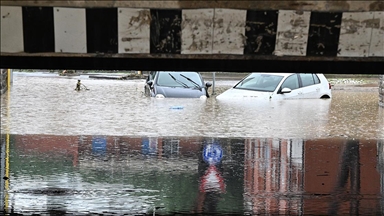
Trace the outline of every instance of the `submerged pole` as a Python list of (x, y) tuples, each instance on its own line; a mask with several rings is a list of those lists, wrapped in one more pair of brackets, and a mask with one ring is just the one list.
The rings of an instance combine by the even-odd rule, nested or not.
[(380, 75), (379, 76), (379, 106), (383, 108), (384, 108), (384, 74)]
[(215, 72), (213, 72), (213, 77), (212, 90), (212, 95), (215, 95)]

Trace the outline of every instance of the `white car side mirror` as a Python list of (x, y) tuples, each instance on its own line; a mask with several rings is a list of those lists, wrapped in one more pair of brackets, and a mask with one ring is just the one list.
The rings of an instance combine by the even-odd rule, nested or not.
[(290, 93), (292, 90), (289, 88), (283, 88), (281, 91), (282, 94), (286, 93)]

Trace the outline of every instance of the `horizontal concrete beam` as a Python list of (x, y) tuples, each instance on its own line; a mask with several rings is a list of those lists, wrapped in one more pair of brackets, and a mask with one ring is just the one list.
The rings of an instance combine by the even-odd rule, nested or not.
[[(161, 70), (184, 71), (212, 71), (235, 72), (252, 72), (256, 71), (273, 72), (284, 72), (289, 73), (294, 72), (336, 74), (360, 74), (364, 73), (371, 74), (382, 74), (382, 68), (384, 68), (384, 61), (380, 58), (344, 58), (343, 62), (338, 58), (333, 61), (327, 58), (321, 57), (277, 57), (220, 55), (217, 55), (216, 59), (210, 58), (204, 58), (204, 55), (159, 54), (159, 55), (144, 54), (120, 55), (110, 55), (88, 56), (88, 54), (80, 54), (83, 56), (59, 56), (55, 54), (44, 56), (30, 54), (32, 55), (20, 56), (16, 55), (12, 56), (8, 55), (1, 55), (0, 68), (25, 69), (63, 69), (86, 70), (137, 70), (144, 71)], [(377, 61), (367, 61), (375, 59)]]
[(87, 0), (66, 1), (60, 0), (16, 0), (6, 1), (1, 0), (1, 6), (23, 6), (42, 7), (46, 6), (53, 7), (95, 8), (115, 8), (119, 7), (140, 8), (173, 9), (191, 9), (214, 8), (246, 9), (261, 10), (292, 10), (338, 12), (354, 12), (358, 11), (362, 12), (369, 11), (384, 11), (384, 2), (381, 0), (366, 0), (362, 1), (352, 0), (330, 0), (326, 1), (306, 0), (301, 1), (299, 0), (234, 0), (227, 1), (217, 0), (206, 1), (202, 0), (169, 0), (165, 1), (147, 0), (138, 1), (114, 0), (116, 1), (94, 0), (91, 1)]
[(119, 59), (123, 58), (134, 59), (152, 59), (165, 60), (169, 59), (192, 60), (198, 60), (202, 59), (209, 60), (246, 60), (269, 61), (300, 61), (317, 62), (326, 61), (349, 62), (376, 62), (384, 64), (384, 57), (368, 57), (364, 58), (358, 57), (337, 57), (315, 56), (285, 56), (263, 55), (244, 55), (222, 54), (155, 54), (123, 54), (101, 53), (33, 53), (5, 53), (1, 52), (0, 55), (2, 57), (40, 57), (47, 58), (45, 57), (59, 58), (57, 57), (66, 58), (110, 58)]

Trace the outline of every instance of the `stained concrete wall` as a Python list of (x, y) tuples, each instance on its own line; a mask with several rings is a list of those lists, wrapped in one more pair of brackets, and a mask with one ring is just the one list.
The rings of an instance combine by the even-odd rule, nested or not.
[(87, 54), (98, 53), (121, 54), (176, 54), (191, 55), (208, 54), (203, 58), (214, 58), (214, 55), (226, 55), (292, 56), (355, 57), (384, 57), (384, 12), (328, 12), (285, 10), (250, 10), (217, 8), (195, 9), (172, 9), (167, 10), (155, 8), (150, 9), (134, 8), (87, 8), (2, 6), (1, 11), (1, 46), (1, 53), (62, 53)]
[[(74, 69), (90, 69), (97, 61), (97, 69), (115, 69), (152, 70), (151, 65), (156, 65), (156, 70), (160, 69), (158, 65), (186, 68), (181, 62), (187, 62), (192, 66), (191, 70), (218, 71), (252, 71), (256, 68), (266, 71), (279, 71), (283, 70), (298, 71), (306, 71), (316, 69), (320, 72), (337, 73), (343, 70), (349, 74), (351, 68), (360, 73), (380, 73), (384, 59), (384, 2), (380, 0), (351, 1), (341, 0), (316, 1), (310, 0), (232, 0), (228, 1), (178, 0), (160, 1), (156, 0), (130, 1), (117, 0), (113, 1), (95, 0), (64, 1), (60, 0), (1, 0), (1, 57), (5, 59), (0, 64), (2, 68), (19, 68), (20, 62), (27, 68), (57, 68), (62, 67)], [(232, 63), (239, 61), (239, 67)], [(274, 62), (268, 64), (266, 60)], [(47, 61), (43, 58), (52, 58)], [(78, 63), (87, 61), (91, 63)]]

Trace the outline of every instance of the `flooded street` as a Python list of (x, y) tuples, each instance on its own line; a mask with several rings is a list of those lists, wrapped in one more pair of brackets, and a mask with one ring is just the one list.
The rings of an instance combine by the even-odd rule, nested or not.
[[(2, 210), (6, 213), (53, 215), (90, 215), (94, 214), (115, 215), (221, 214), (322, 215), (381, 215), (384, 211), (384, 109), (378, 106), (378, 90), (374, 88), (344, 86), (336, 87), (330, 100), (297, 100), (253, 102), (249, 101), (218, 101), (214, 97), (232, 86), (237, 80), (218, 79), (215, 83), (215, 94), (206, 100), (196, 99), (160, 99), (148, 98), (143, 95), (144, 80), (115, 80), (91, 79), (86, 75), (66, 77), (50, 73), (15, 73), (11, 91), (1, 96), (1, 128)], [(74, 91), (78, 78), (89, 90), (80, 92)]]

